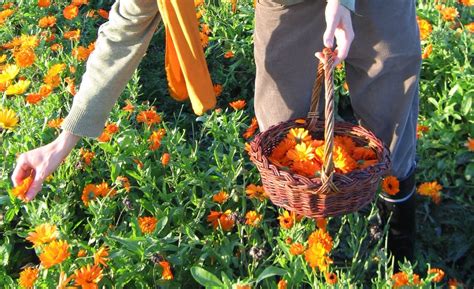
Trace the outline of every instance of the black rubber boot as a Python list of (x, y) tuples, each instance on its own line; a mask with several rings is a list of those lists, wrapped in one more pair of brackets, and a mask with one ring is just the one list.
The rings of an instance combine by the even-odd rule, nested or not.
[(399, 186), (400, 190), (395, 196), (391, 196), (384, 193), (381, 194), (378, 201), (378, 206), (382, 222), (384, 226), (391, 215), (389, 226), (388, 237), (388, 250), (394, 255), (395, 263), (395, 270), (399, 271), (398, 262), (403, 262), (405, 258), (413, 264), (414, 258), (414, 250), (416, 234), (416, 230), (415, 211), (416, 207), (415, 190), (416, 190), (414, 173), (411, 173), (408, 177), (401, 181)]

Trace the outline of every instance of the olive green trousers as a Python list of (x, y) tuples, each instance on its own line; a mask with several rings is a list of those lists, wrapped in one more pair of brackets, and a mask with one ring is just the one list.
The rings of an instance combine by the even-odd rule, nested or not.
[[(418, 86), (421, 61), (421, 49), (414, 0), (383, 1), (379, 0), (357, 0), (355, 12), (351, 15), (355, 37), (345, 63), (346, 76), (354, 115), (359, 123), (372, 131), (387, 144), (391, 152), (392, 164), (392, 174), (402, 179), (411, 173), (415, 166), (416, 134), (418, 111)], [(256, 67), (255, 93), (254, 106), (260, 129), (264, 130), (277, 123), (294, 118), (306, 116), (310, 106), (311, 90), (314, 82), (317, 65), (314, 53), (323, 49), (323, 34), (326, 27), (324, 15), (326, 0), (307, 0), (302, 3), (285, 6), (269, 0), (257, 0), (255, 15), (254, 48)]]

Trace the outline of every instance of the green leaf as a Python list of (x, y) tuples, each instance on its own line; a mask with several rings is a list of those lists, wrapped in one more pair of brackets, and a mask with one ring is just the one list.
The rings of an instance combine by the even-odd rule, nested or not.
[(200, 284), (206, 287), (217, 287), (224, 288), (224, 285), (215, 275), (208, 271), (202, 268), (197, 266), (193, 266), (191, 269), (191, 273), (195, 280)]
[(288, 272), (285, 270), (277, 267), (271, 266), (269, 267), (267, 267), (258, 277), (256, 281), (256, 283), (258, 283), (264, 279), (277, 275), (282, 276), (286, 274)]
[(465, 168), (464, 175), (466, 180), (469, 181), (472, 179), (473, 179), (474, 175), (474, 163), (469, 163), (471, 164), (467, 165), (466, 170)]
[(164, 228), (168, 222), (168, 218), (169, 217), (165, 216), (159, 220), (157, 224), (156, 232), (157, 236)]
[(468, 96), (464, 98), (461, 104), (461, 113), (466, 116), (468, 116), (472, 106), (472, 96)]

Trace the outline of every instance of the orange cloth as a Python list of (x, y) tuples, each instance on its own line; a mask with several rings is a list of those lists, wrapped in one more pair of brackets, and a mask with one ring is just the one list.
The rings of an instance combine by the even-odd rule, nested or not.
[(190, 99), (194, 112), (199, 115), (214, 107), (216, 103), (216, 99), (215, 94), (201, 43), (194, 3), (192, 0), (157, 0), (158, 5), (166, 33), (166, 43), (165, 66), (170, 93), (172, 97), (180, 101)]

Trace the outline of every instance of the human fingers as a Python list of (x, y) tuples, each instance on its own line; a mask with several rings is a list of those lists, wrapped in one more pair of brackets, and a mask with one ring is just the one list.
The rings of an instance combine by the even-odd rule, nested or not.
[(328, 1), (325, 11), (326, 29), (323, 35), (323, 42), (325, 47), (327, 47), (332, 48), (334, 43), (334, 35), (339, 22), (339, 15), (338, 11), (339, 5), (338, 1)]
[(334, 65), (337, 65), (346, 59), (348, 55), (350, 48), (354, 38), (354, 34), (352, 30), (353, 29), (342, 30), (344, 29), (337, 29), (336, 33), (335, 34), (337, 45), (336, 51), (337, 55), (334, 62)]
[(44, 168), (40, 166), (35, 171), (35, 173), (33, 181), (30, 186), (26, 194), (26, 201), (30, 201), (41, 191), (43, 183), (46, 179), (47, 175)]
[(15, 187), (19, 185), (24, 179), (30, 175), (33, 169), (27, 158), (25, 154), (21, 154), (17, 159), (17, 163), (11, 177), (12, 182)]

